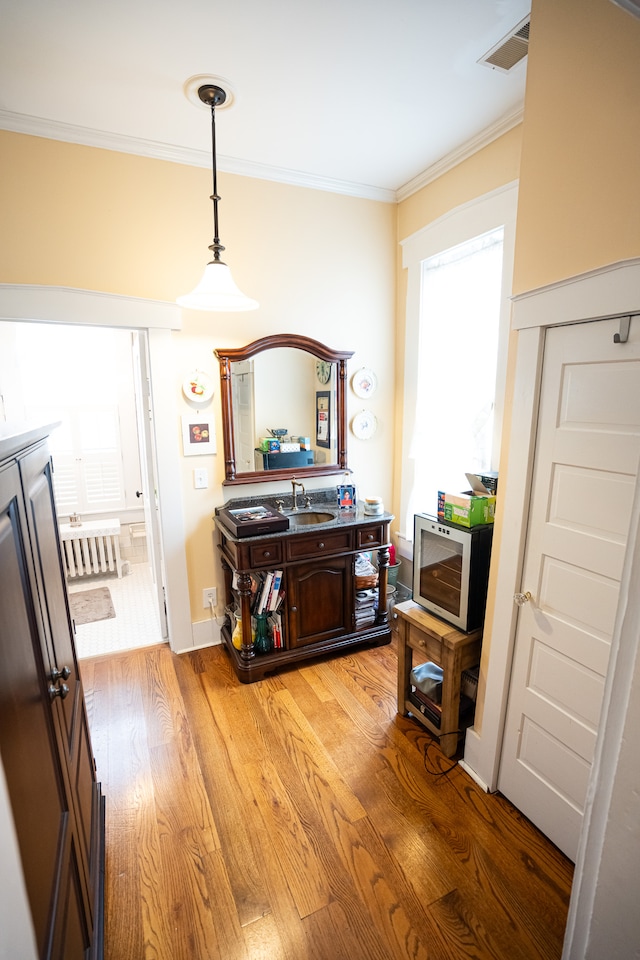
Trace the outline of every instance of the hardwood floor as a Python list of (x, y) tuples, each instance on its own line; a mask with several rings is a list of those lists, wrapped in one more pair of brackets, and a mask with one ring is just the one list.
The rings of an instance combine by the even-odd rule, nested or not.
[(409, 958), (523, 960), (560, 957), (574, 866), (500, 795), (485, 795), (459, 766), (453, 766), (418, 722), (396, 715), (396, 643), (311, 663), (247, 686), (238, 683), (221, 646), (176, 656), (164, 645), (81, 662), (98, 773), (106, 798), (106, 960), (405, 960)]

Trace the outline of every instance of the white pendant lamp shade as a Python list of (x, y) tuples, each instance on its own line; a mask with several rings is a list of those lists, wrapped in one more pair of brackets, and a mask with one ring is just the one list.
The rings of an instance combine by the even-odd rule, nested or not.
[(236, 312), (256, 309), (259, 305), (257, 301), (245, 296), (236, 285), (229, 268), (225, 263), (219, 261), (207, 263), (199, 284), (189, 293), (176, 298), (178, 305), (188, 309), (207, 311), (223, 311)]
[(207, 264), (199, 284), (190, 293), (177, 297), (177, 304), (184, 308), (205, 311), (227, 311), (234, 312), (252, 310), (258, 308), (258, 302), (245, 296), (239, 289), (233, 279), (229, 267), (219, 258), (224, 249), (219, 237), (218, 214), (218, 204), (220, 200), (217, 188), (217, 168), (215, 118), (215, 108), (224, 104), (227, 98), (224, 89), (216, 84), (206, 83), (199, 87), (197, 93), (201, 102), (210, 107), (211, 117), (213, 193), (210, 198), (213, 202), (213, 215), (214, 237), (209, 249), (213, 254), (213, 260)]

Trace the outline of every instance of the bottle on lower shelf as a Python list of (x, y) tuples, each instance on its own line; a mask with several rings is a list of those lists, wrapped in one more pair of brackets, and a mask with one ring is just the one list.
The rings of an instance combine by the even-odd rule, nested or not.
[(271, 652), (273, 648), (273, 642), (269, 632), (269, 627), (267, 621), (267, 615), (263, 613), (255, 615), (256, 629), (254, 643), (254, 651), (256, 655), (263, 655)]

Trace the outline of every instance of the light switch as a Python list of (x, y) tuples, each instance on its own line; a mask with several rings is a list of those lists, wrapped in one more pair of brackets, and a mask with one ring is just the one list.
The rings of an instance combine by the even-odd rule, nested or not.
[(207, 469), (203, 468), (194, 469), (194, 487), (197, 489), (203, 489), (208, 487), (208, 473)]

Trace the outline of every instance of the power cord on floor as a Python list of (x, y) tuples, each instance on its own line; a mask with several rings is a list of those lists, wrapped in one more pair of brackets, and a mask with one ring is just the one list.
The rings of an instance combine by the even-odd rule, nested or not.
[(214, 630), (213, 634), (212, 639), (214, 643), (218, 643), (220, 638), (219, 637), (219, 632), (217, 636), (215, 628), (217, 624), (216, 606), (214, 603), (213, 598), (209, 595), (209, 603), (211, 619), (212, 626)]
[(455, 769), (458, 765), (458, 761), (454, 761), (450, 766), (443, 770), (434, 771), (427, 766), (427, 756), (429, 748), (433, 744), (427, 744), (423, 758), (423, 765), (426, 773), (435, 779), (439, 779), (445, 777)]
[[(434, 740), (429, 740), (425, 745), (423, 756), (423, 764), (425, 772), (435, 779), (447, 776), (450, 773), (458, 766), (458, 760), (453, 761), (447, 768), (438, 770), (430, 769), (427, 765), (429, 750), (431, 747), (439, 749), (438, 745)], [(453, 734), (458, 735), (461, 731), (458, 729), (449, 731), (439, 734), (440, 737), (447, 736)]]

